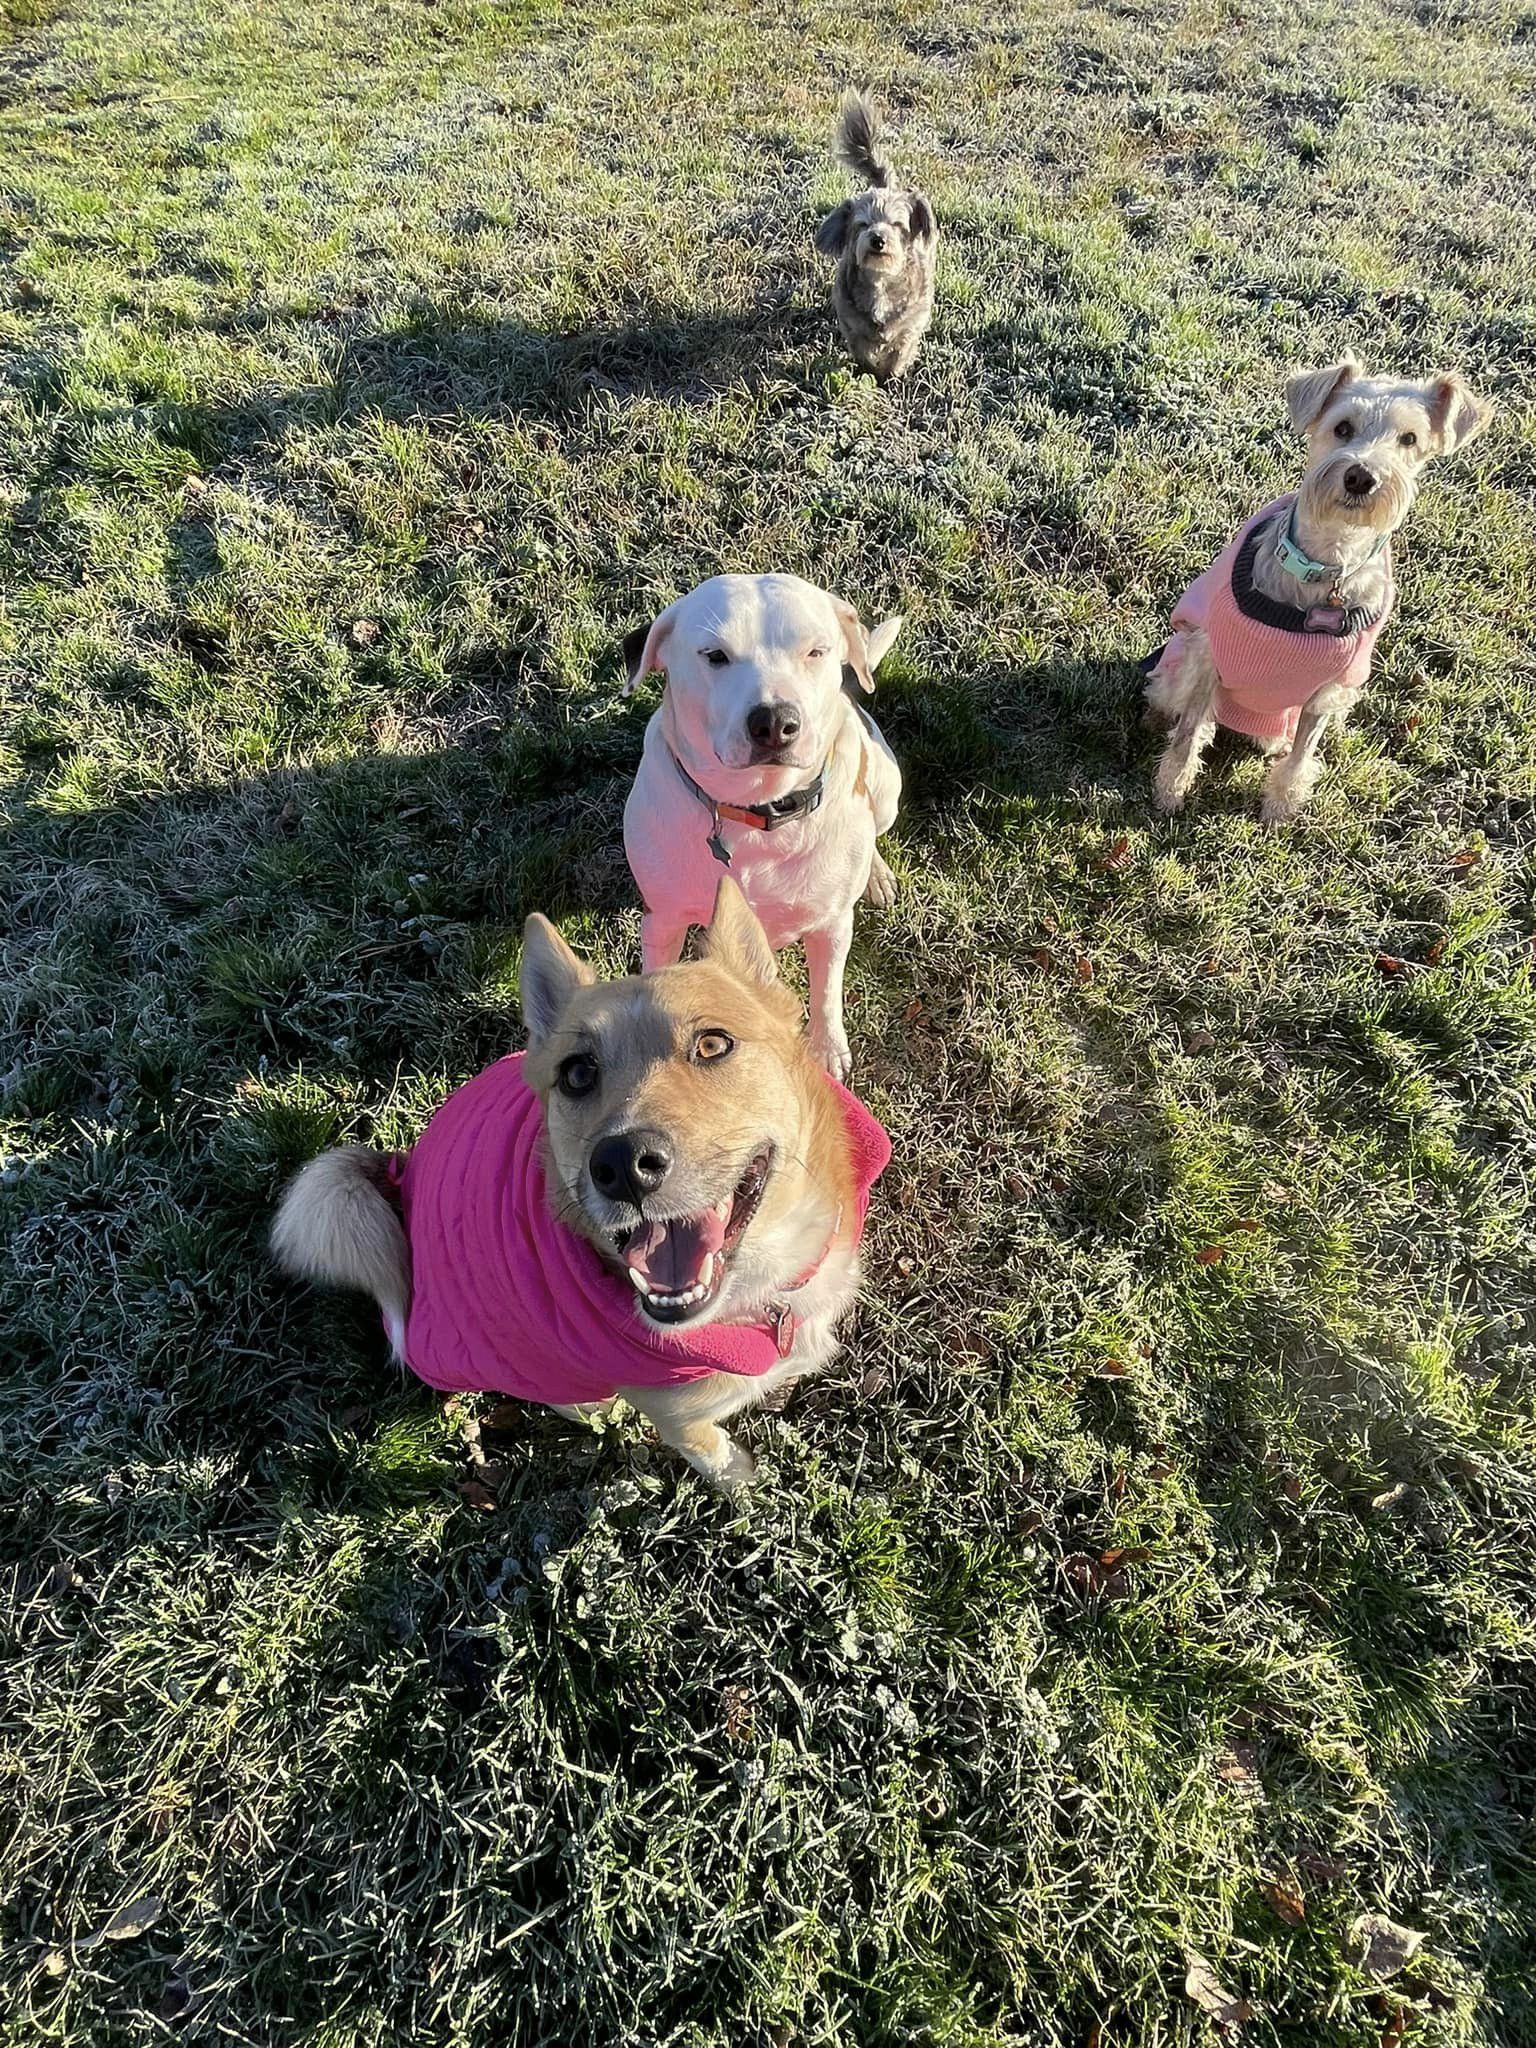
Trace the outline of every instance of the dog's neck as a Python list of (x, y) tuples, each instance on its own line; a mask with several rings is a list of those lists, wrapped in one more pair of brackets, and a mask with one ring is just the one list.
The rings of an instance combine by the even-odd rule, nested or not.
[[(1315, 604), (1339, 603), (1351, 609), (1380, 610), (1391, 582), (1391, 539), (1354, 520), (1329, 521), (1307, 511), (1300, 497), (1272, 517), (1257, 549), (1253, 567), (1253, 585), (1271, 599), (1302, 609)], [(1286, 539), (1327, 573), (1311, 583), (1304, 582), (1285, 565)]]
[(745, 807), (770, 805), (817, 781), (824, 770), (825, 762), (813, 767), (784, 767), (769, 763), (728, 768), (710, 751), (701, 758), (680, 732), (668, 698), (664, 696), (662, 708), (662, 734), (675, 759), (707, 797), (719, 803)]

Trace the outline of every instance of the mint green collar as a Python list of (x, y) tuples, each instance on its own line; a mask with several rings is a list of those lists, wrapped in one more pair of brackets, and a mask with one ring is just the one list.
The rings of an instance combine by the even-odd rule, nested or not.
[[(1288, 513), (1285, 530), (1277, 543), (1277, 558), (1282, 569), (1305, 586), (1331, 579), (1336, 582), (1341, 572), (1338, 564), (1322, 564), (1307, 555), (1295, 538), (1297, 500), (1293, 499)], [(1381, 535), (1366, 560), (1373, 560), (1386, 545), (1390, 535)]]

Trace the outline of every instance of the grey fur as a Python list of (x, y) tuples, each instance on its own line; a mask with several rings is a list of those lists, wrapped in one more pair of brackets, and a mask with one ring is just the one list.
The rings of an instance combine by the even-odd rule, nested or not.
[(821, 223), (816, 238), (817, 251), (838, 260), (833, 290), (834, 309), (846, 343), (858, 362), (883, 382), (902, 374), (913, 361), (932, 315), (938, 232), (930, 205), (922, 192), (899, 185), (884, 149), (879, 116), (865, 95), (850, 88), (843, 97), (834, 142), (836, 159), (868, 182), (866, 190), (835, 208)]

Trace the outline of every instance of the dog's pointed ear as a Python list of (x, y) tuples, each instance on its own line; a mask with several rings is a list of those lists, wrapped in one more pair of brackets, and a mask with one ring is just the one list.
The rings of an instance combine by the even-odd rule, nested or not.
[(868, 664), (872, 674), (877, 672), (881, 663), (898, 638), (904, 626), (904, 618), (900, 615), (895, 615), (883, 621), (872, 629), (868, 637)]
[(1290, 422), (1297, 432), (1306, 433), (1338, 391), (1364, 375), (1363, 365), (1353, 352), (1347, 351), (1338, 362), (1325, 368), (1294, 373), (1286, 383), (1286, 399)]
[(1470, 441), (1485, 428), (1492, 416), (1492, 404), (1475, 396), (1459, 372), (1447, 372), (1430, 379), (1428, 390), (1428, 408), (1432, 423), (1439, 437), (1441, 453), (1448, 453)]
[(818, 228), (815, 238), (815, 249), (828, 258), (840, 257), (846, 243), (853, 212), (852, 200), (844, 200), (825, 217)]
[(745, 981), (768, 986), (778, 980), (777, 960), (762, 925), (738, 885), (729, 875), (720, 878), (710, 924), (703, 935), (703, 955)]
[(830, 601), (837, 616), (844, 640), (843, 670), (845, 683), (850, 672), (865, 694), (874, 691), (873, 666), (869, 643), (858, 615), (854, 608), (843, 599), (831, 595)]
[(591, 967), (577, 957), (548, 919), (536, 913), (526, 918), (520, 978), (520, 999), (526, 1033), (531, 1047), (540, 1045), (556, 1027), (572, 995), (580, 988), (592, 985), (596, 977)]
[(626, 679), (622, 693), (629, 696), (646, 675), (665, 668), (663, 650), (675, 619), (679, 600), (661, 612), (648, 628), (638, 627), (624, 635), (622, 646), (626, 670)]
[(910, 205), (910, 221), (912, 233), (922, 240), (933, 240), (936, 236), (936, 221), (930, 203), (922, 192), (913, 191), (909, 193)]

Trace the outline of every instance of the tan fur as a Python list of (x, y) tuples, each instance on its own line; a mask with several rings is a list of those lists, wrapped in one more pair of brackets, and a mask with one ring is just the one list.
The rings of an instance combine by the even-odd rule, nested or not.
[[(781, 982), (766, 934), (733, 881), (723, 878), (700, 960), (600, 984), (545, 918), (531, 916), (526, 927), (521, 997), (530, 1041), (524, 1072), (544, 1107), (547, 1185), (561, 1219), (613, 1259), (611, 1204), (593, 1185), (587, 1166), (595, 1142), (612, 1133), (643, 1128), (662, 1132), (672, 1149), (667, 1214), (692, 1214), (725, 1201), (763, 1146), (772, 1146), (773, 1166), (758, 1208), (736, 1245), (716, 1298), (694, 1321), (757, 1322), (793, 1288), (797, 1325), (794, 1347), (781, 1366), (758, 1380), (722, 1372), (669, 1389), (619, 1389), (692, 1464), (718, 1483), (732, 1485), (751, 1477), (752, 1463), (718, 1424), (783, 1381), (824, 1367), (836, 1353), (836, 1326), (857, 1288), (855, 1188), (848, 1139), (838, 1103), (805, 1045), (799, 1004)], [(409, 1293), (409, 1256), (395, 1208), (381, 1188), (383, 1156), (353, 1145), (304, 1167), (284, 1198), (271, 1234), (278, 1261), (295, 1276), (359, 1288), (378, 1299), (401, 1352)], [(561, 1068), (576, 1053), (596, 1064), (598, 1084), (575, 1098), (561, 1087)], [(703, 1063), (698, 1056), (700, 1033), (726, 1034), (734, 1043), (728, 1055)]]
[(271, 1228), (270, 1246), (277, 1263), (294, 1278), (358, 1289), (378, 1301), (395, 1354), (402, 1357), (410, 1291), (410, 1255), (396, 1206), (385, 1191), (385, 1156), (361, 1145), (349, 1145), (319, 1156), (304, 1166), (286, 1190)]

